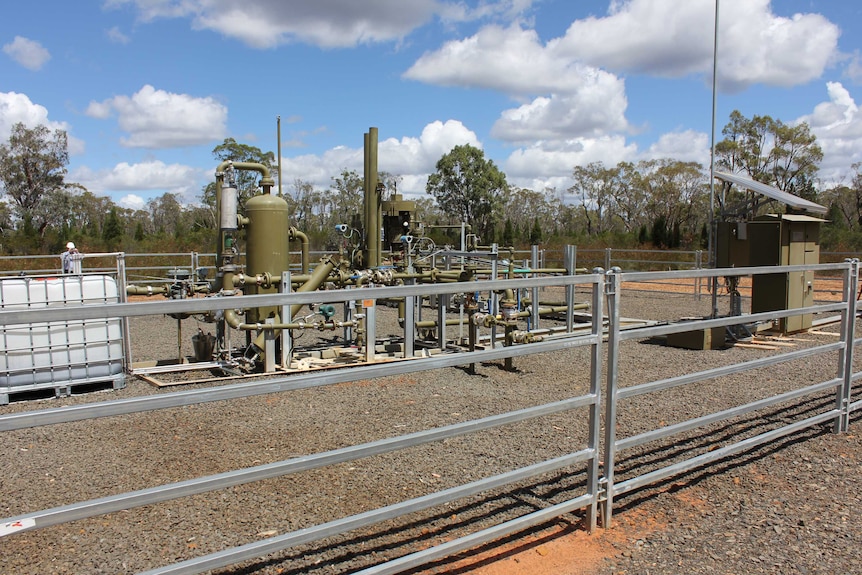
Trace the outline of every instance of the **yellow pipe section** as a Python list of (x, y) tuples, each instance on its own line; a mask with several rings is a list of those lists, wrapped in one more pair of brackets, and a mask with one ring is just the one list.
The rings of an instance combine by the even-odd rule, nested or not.
[(302, 274), (308, 274), (310, 266), (309, 261), (309, 239), (307, 235), (294, 227), (289, 228), (289, 240), (294, 241), (299, 241), (301, 246), (301, 270)]
[[(223, 314), (226, 322), (231, 328), (249, 331), (254, 330), (265, 330), (298, 329), (301, 324), (289, 322), (285, 323), (244, 323), (234, 309), (226, 309)], [(326, 280), (329, 274), (335, 266), (330, 256), (325, 256), (315, 268), (308, 280), (297, 289), (295, 293), (301, 293), (313, 291), (320, 287)], [(225, 285), (233, 285), (236, 280), (234, 272), (226, 272), (224, 278)], [(293, 304), (290, 313), (291, 319), (298, 313), (303, 304)]]

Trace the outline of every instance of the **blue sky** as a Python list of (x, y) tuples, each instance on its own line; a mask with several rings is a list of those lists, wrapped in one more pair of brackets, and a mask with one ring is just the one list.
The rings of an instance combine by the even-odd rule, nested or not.
[[(362, 135), (372, 126), (379, 127), (379, 168), (402, 177), (399, 192), (424, 195), (425, 180), (441, 156), (460, 143), (477, 146), (506, 173), (509, 183), (530, 189), (566, 192), (574, 166), (666, 157), (709, 164), (715, 0), (246, 0), (241, 3), (224, 0), (35, 0), (5, 11), (0, 23), (0, 141), (5, 142), (15, 122), (68, 130), (71, 156), (67, 179), (127, 207), (142, 208), (148, 200), (171, 191), (186, 203), (195, 202), (216, 169), (211, 150), (227, 137), (273, 152), (277, 151), (277, 117), (281, 117), (283, 188), (290, 194), (297, 179), (324, 190), (344, 168), (362, 173)], [(719, 0), (717, 138), (734, 108), (747, 117), (767, 114), (788, 123), (808, 122), (825, 153), (820, 176), (824, 185), (848, 180), (852, 163), (862, 161), (862, 115), (855, 100), (862, 100), (862, 2), (853, 0)]]

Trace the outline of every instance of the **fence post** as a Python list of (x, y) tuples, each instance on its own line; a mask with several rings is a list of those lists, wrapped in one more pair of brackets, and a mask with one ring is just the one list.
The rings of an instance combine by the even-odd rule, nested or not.
[[(571, 333), (574, 327), (573, 308), (575, 289), (574, 284), (567, 284), (565, 288), (565, 299), (567, 308), (566, 313), (566, 332)], [(568, 275), (576, 276), (576, 247), (572, 245), (566, 245), (564, 249), (564, 267)], [(599, 320), (601, 323), (601, 316)]]
[[(699, 302), (701, 295), (701, 283), (702, 279), (700, 277), (696, 277), (694, 285), (695, 293), (695, 299)], [(702, 250), (696, 250), (695, 255), (695, 269), (699, 270), (703, 269), (702, 260)]]
[[(530, 329), (539, 329), (539, 309), (540, 305), (539, 298), (539, 291), (538, 287), (531, 287), (531, 306)], [(531, 245), (531, 258), (532, 268), (535, 270), (540, 268), (539, 253), (539, 249), (538, 245)], [(531, 276), (534, 277), (539, 277), (539, 274), (534, 272)]]
[[(129, 374), (133, 362), (130, 332), (130, 324), (128, 316), (124, 316), (121, 320), (121, 333), (124, 351), (124, 370)], [(116, 254), (118, 293), (118, 301), (121, 303), (127, 303), (127, 298), (126, 288), (127, 284), (125, 258), (125, 252), (120, 252)]]
[[(600, 278), (592, 284), (592, 306), (591, 333), (595, 342), (591, 347), (591, 353), (590, 394), (594, 396), (594, 403), (590, 406), (589, 415), (588, 448), (593, 451), (593, 456), (588, 465), (587, 474), (587, 485), (588, 493), (593, 496), (592, 502), (587, 511), (587, 529), (592, 533), (596, 528), (599, 512), (599, 503), (602, 498), (600, 472), (600, 438), (601, 434), (602, 386), (601, 382), (603, 353), (602, 349), (603, 337), (603, 298), (606, 287), (601, 268), (593, 270)], [(566, 251), (567, 261), (574, 252), (573, 246), (567, 246)], [(567, 290), (575, 287), (571, 284), (567, 284)], [(568, 313), (570, 321), (572, 312), (569, 308)], [(572, 299), (567, 298), (570, 309)], [(569, 275), (575, 275), (574, 267)], [(603, 525), (607, 525), (603, 519)]]
[(849, 268), (845, 270), (844, 285), (845, 311), (842, 317), (841, 332), (841, 338), (844, 345), (839, 355), (839, 377), (843, 381), (836, 398), (836, 408), (840, 410), (840, 414), (836, 419), (834, 429), (835, 433), (847, 432), (849, 428), (851, 397), (853, 374), (853, 361), (855, 342), (855, 329), (857, 310), (856, 304), (859, 287), (859, 259), (848, 259)]
[(606, 248), (605, 251), (605, 258), (604, 269), (611, 269), (611, 261), (612, 257), (611, 252), (612, 252), (612, 248)]
[(621, 281), (621, 268), (612, 268), (605, 275), (605, 295), (607, 299), (608, 315), (607, 363), (606, 371), (607, 377), (606, 392), (604, 396), (605, 408), (604, 465), (604, 476), (601, 480), (604, 486), (604, 498), (602, 508), (602, 525), (605, 529), (610, 528), (611, 524), (613, 503), (617, 405), (617, 382), (619, 366), (620, 324), (620, 308), (619, 301)]

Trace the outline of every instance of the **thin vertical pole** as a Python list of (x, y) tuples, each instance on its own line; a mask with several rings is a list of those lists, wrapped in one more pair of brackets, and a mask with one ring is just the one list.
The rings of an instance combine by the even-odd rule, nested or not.
[[(587, 508), (587, 527), (590, 532), (594, 531), (598, 522), (600, 493), (600, 448), (602, 397), (601, 389), (602, 361), (603, 353), (602, 349), (603, 331), (603, 298), (605, 287), (604, 276), (598, 272), (598, 278), (592, 285), (592, 317), (591, 334), (594, 338), (594, 342), (591, 348), (590, 393), (594, 398), (594, 402), (589, 409), (589, 418), (588, 447), (593, 453), (593, 457), (588, 464), (587, 477), (587, 485), (588, 491), (593, 497), (593, 503)], [(567, 246), (567, 254), (572, 255), (573, 246)], [(575, 275), (573, 269), (570, 275)], [(573, 286), (568, 283), (567, 288)], [(603, 270), (593, 270), (599, 272)]]
[(855, 335), (857, 309), (856, 304), (859, 285), (859, 261), (855, 259), (847, 260), (850, 265), (845, 272), (843, 296), (846, 304), (841, 324), (841, 339), (844, 345), (839, 355), (838, 377), (843, 380), (836, 398), (836, 407), (840, 412), (835, 422), (834, 433), (848, 432), (849, 425), (851, 396), (852, 391)]
[(616, 428), (618, 393), (618, 380), (620, 333), (620, 316), (619, 303), (621, 280), (620, 268), (614, 268), (605, 273), (605, 294), (607, 298), (608, 314), (607, 359), (606, 375), (607, 381), (605, 399), (605, 427), (604, 448), (605, 452), (604, 463), (604, 479), (605, 497), (602, 509), (602, 525), (605, 529), (610, 528), (613, 509), (614, 487), (614, 473), (616, 449)]
[[(710, 173), (710, 213), (708, 235), (708, 263), (710, 268), (715, 268), (717, 264), (717, 250), (715, 234), (716, 227), (715, 210), (715, 144), (716, 122), (717, 90), (717, 64), (719, 21), (719, 0), (715, 0), (714, 37), (713, 71), (712, 84), (711, 144)], [(718, 277), (711, 278), (712, 286), (712, 317), (718, 317), (717, 296)]]

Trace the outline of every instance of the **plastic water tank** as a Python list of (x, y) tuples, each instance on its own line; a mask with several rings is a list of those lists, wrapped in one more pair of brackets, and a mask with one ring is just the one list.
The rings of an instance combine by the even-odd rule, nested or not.
[[(57, 395), (69, 393), (69, 388), (74, 385), (109, 382), (117, 389), (124, 385), (124, 357), (121, 318), (109, 318), (59, 322), (0, 325), (0, 342), (4, 350), (0, 357), (0, 404), (8, 402), (8, 393), (48, 388), (57, 389)], [(61, 306), (102, 305), (119, 301), (116, 279), (106, 275), (70, 275), (50, 278), (22, 277), (0, 279), (0, 310), (36, 309)]]

